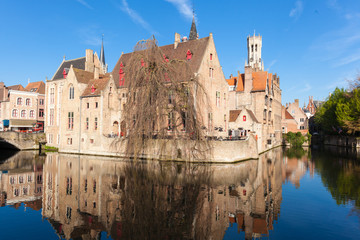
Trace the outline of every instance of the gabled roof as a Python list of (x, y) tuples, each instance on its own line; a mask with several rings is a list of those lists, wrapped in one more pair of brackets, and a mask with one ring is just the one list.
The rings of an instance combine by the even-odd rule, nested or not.
[[(177, 49), (174, 49), (174, 44), (167, 45), (159, 47), (165, 56), (171, 60), (183, 60), (189, 63), (190, 68), (193, 74), (197, 72), (203, 59), (203, 57), (209, 41), (209, 36), (204, 38), (198, 39), (190, 41), (178, 43)], [(114, 79), (116, 85), (119, 89), (119, 76), (120, 64), (122, 63), (124, 67), (123, 69), (124, 71), (125, 84), (124, 88), (128, 86), (128, 80), (130, 80), (126, 78), (126, 67), (133, 53), (129, 53), (125, 54), (122, 54), (115, 66), (112, 72), (112, 75)], [(192, 54), (191, 60), (187, 61), (187, 51), (190, 50)]]
[(85, 70), (85, 66), (86, 58), (84, 57), (79, 58), (70, 60), (63, 61), (60, 66), (57, 70), (52, 79), (53, 80), (63, 79), (63, 72), (64, 68), (70, 68), (72, 64), (74, 68)]
[(79, 83), (82, 83), (87, 84), (90, 80), (94, 78), (94, 73), (79, 69), (75, 68), (73, 68), (76, 78)]
[[(89, 81), (87, 86), (81, 96), (83, 97), (88, 96), (95, 96), (100, 95), (101, 91), (104, 90), (108, 83), (110, 79), (110, 74), (105, 74), (107, 75), (101, 75), (100, 74), (99, 79), (92, 79)], [(92, 89), (94, 86), (95, 91), (93, 92), (92, 93)]]
[(229, 121), (230, 122), (235, 122), (238, 117), (240, 114), (242, 110), (230, 110)]
[(228, 79), (226, 79), (226, 80), (229, 86), (236, 86), (237, 82), (237, 77), (232, 77)]
[(43, 94), (45, 94), (45, 83), (43, 81), (39, 81), (37, 82), (33, 82), (28, 84), (25, 88), (26, 91), (38, 93)]
[(244, 91), (244, 90), (245, 74), (240, 74), (239, 77), (239, 81), (237, 83), (236, 91)]
[[(243, 110), (230, 110), (229, 121), (230, 122), (235, 122), (240, 114), (241, 114), (242, 111), (245, 111)], [(247, 109), (245, 109), (246, 111), (253, 120), (254, 122), (259, 123), (259, 122), (254, 114), (251, 110)]]
[(25, 88), (20, 84), (16, 85), (13, 85), (8, 87), (6, 87), (10, 90), (25, 91)]
[(285, 119), (294, 119), (291, 114), (286, 110), (288, 109), (285, 109)]
[(253, 81), (253, 86), (252, 91), (265, 91), (266, 89), (267, 79), (268, 75), (267, 71), (257, 71), (259, 72), (254, 72), (252, 73)]

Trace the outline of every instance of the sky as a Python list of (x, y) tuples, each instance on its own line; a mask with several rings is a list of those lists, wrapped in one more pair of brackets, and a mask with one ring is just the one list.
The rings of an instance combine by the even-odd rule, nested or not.
[(293, 102), (297, 97), (302, 105), (308, 102), (309, 95), (318, 100), (324, 100), (337, 87), (347, 87), (347, 81), (355, 78), (360, 70), (360, 0), (354, 0), (259, 0), (255, 1), (235, 0), (218, 1), (212, 0), (100, 0), (24, 0), (10, 1), (2, 0), (0, 7), (0, 43), (2, 55), (0, 59), (0, 80), (7, 86), (18, 84), (26, 86), (29, 80), (32, 82), (51, 79), (64, 58), (71, 59), (85, 56), (85, 49), (92, 49), (100, 54), (102, 34), (104, 35), (105, 58), (111, 72), (122, 52), (131, 52), (138, 40), (147, 39), (154, 35), (160, 46), (174, 43), (175, 32), (188, 37), (194, 9), (198, 33), (201, 38), (213, 33), (215, 44), (225, 77), (244, 71), (244, 65), (247, 58), (247, 35), (262, 34), (262, 57), (266, 70), (279, 74), (282, 93), (282, 103)]

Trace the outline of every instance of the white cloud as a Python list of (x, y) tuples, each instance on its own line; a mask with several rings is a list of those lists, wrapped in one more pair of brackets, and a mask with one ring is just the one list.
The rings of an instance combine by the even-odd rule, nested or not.
[(146, 30), (152, 34), (157, 34), (157, 32), (153, 30), (149, 23), (144, 20), (136, 11), (130, 8), (126, 0), (122, 0), (122, 6), (119, 8), (127, 14), (129, 15), (133, 22), (140, 25), (141, 26)]
[(164, 0), (166, 1), (173, 4), (184, 17), (191, 20), (193, 16), (193, 13), (190, 1), (188, 0)]
[(81, 39), (81, 42), (87, 45), (94, 46), (100, 46), (101, 44), (101, 39), (100, 28), (96, 25), (91, 25), (82, 28), (78, 30), (78, 34), (80, 39)]
[(299, 18), (303, 11), (303, 2), (299, 0), (295, 2), (295, 7), (292, 9), (291, 10), (289, 14), (290, 17), (294, 17), (295, 19)]
[(93, 9), (93, 7), (92, 7), (84, 0), (75, 0), (84, 6), (90, 9)]

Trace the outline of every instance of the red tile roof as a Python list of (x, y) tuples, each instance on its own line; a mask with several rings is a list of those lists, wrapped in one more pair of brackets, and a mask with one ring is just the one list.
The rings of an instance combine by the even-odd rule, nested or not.
[[(108, 83), (110, 79), (110, 74), (105, 74), (107, 75), (100, 75), (99, 79), (93, 79), (89, 80), (88, 84), (83, 93), (82, 96), (93, 96), (100, 95), (102, 90), (104, 90)], [(94, 86), (95, 91), (93, 93), (92, 90)]]
[(25, 88), (20, 84), (16, 85), (14, 85), (7, 87), (9, 90), (12, 90), (25, 91)]
[(267, 71), (260, 71), (258, 72), (254, 72), (252, 73), (253, 81), (253, 86), (252, 91), (265, 91), (267, 82), (267, 75), (268, 77)]
[(288, 109), (285, 109), (285, 119), (294, 119), (291, 114), (286, 110)]
[(226, 79), (226, 80), (229, 86), (235, 86), (237, 82), (237, 77), (232, 77), (228, 79)]
[(237, 84), (236, 91), (244, 91), (244, 90), (245, 74), (240, 74), (239, 76), (239, 80)]
[[(192, 73), (193, 74), (197, 72), (203, 59), (204, 54), (209, 41), (209, 36), (204, 38), (198, 39), (185, 42), (179, 43), (176, 49), (174, 49), (174, 44), (167, 45), (159, 47), (163, 54), (170, 60), (182, 60), (186, 63), (188, 63)], [(119, 76), (120, 64), (122, 63), (124, 67), (123, 68), (125, 75), (124, 74), (125, 82), (124, 87), (128, 87), (128, 80), (130, 80), (126, 78), (126, 72), (127, 64), (131, 58), (133, 53), (129, 53), (125, 54), (122, 54), (115, 66), (112, 72), (113, 77), (116, 85), (119, 89)], [(191, 60), (187, 61), (187, 53), (189, 49), (192, 54)]]
[(45, 83), (43, 81), (39, 81), (37, 82), (33, 82), (28, 84), (25, 88), (26, 91), (38, 93), (43, 94), (45, 94)]

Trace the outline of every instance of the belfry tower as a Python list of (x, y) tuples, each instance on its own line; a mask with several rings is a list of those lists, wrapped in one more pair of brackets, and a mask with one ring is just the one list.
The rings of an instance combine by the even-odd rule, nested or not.
[(248, 58), (247, 62), (247, 66), (250, 66), (256, 70), (264, 71), (264, 66), (261, 55), (262, 41), (262, 36), (258, 35), (258, 36), (255, 35), (255, 31), (254, 30), (254, 35), (252, 36), (249, 35), (247, 39)]

